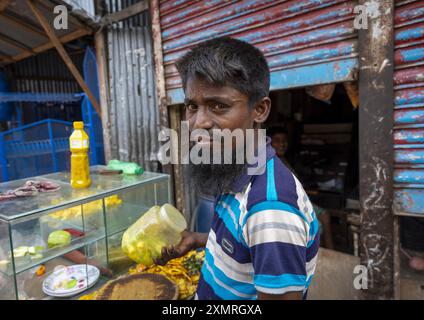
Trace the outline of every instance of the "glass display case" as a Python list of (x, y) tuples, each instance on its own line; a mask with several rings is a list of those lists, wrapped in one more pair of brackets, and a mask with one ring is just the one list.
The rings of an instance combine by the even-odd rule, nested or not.
[[(102, 174), (103, 166), (91, 167), (92, 185), (86, 189), (73, 189), (70, 185), (69, 173), (65, 172), (50, 174), (23, 180), (18, 180), (0, 184), (0, 195), (8, 195), (7, 190), (15, 190), (23, 185), (29, 180), (40, 182), (52, 182), (61, 188), (50, 192), (38, 192), (24, 196), (18, 192), (9, 199), (1, 199), (0, 204), (0, 299), (39, 299), (52, 298), (43, 292), (43, 284), (48, 276), (66, 266), (79, 265), (95, 265), (100, 271), (100, 280), (96, 282), (96, 287), (129, 267), (132, 262), (121, 251), (121, 240), (123, 232), (153, 205), (161, 205), (172, 202), (170, 191), (170, 177), (165, 174), (146, 172), (138, 176), (118, 174)], [(55, 231), (66, 231), (67, 236), (71, 235), (70, 239), (65, 237), (63, 243), (52, 237), (49, 242), (49, 236)]]

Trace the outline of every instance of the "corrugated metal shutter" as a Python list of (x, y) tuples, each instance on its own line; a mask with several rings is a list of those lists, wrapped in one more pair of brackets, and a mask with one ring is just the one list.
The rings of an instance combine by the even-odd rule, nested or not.
[(173, 62), (197, 43), (219, 36), (231, 36), (252, 43), (263, 51), (271, 69), (271, 89), (274, 90), (350, 80), (354, 80), (357, 63), (357, 33), (353, 26), (354, 8), (356, 1), (327, 0), (283, 1), (267, 0), (217, 1), (168, 0), (160, 3), (161, 29), (167, 93), (173, 104), (183, 102), (183, 97), (180, 80)]
[[(11, 87), (17, 92), (46, 93), (80, 93), (81, 89), (69, 70), (55, 50), (50, 50), (6, 66), (4, 70), (13, 75)], [(72, 54), (71, 59), (82, 74), (83, 54)]]
[[(158, 135), (159, 131), (159, 117), (156, 94), (153, 57), (152, 38), (149, 26), (149, 16), (147, 11), (130, 19), (113, 25), (107, 29), (107, 40), (110, 95), (108, 114), (111, 142), (111, 157), (118, 160), (137, 162), (149, 171), (158, 171), (157, 153), (159, 149)], [(108, 0), (108, 12), (118, 11), (135, 3), (137, 1)]]
[(64, 0), (64, 1), (72, 6), (74, 10), (82, 10), (91, 17), (95, 17), (95, 8), (94, 1), (92, 0)]
[(395, 187), (394, 196), (395, 210), (402, 213), (424, 213), (424, 1), (397, 1), (395, 15), (395, 68), (394, 81), (395, 85), (394, 120), (395, 167), (394, 178)]

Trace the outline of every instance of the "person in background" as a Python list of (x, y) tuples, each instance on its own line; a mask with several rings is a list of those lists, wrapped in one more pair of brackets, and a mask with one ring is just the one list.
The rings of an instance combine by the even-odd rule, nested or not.
[[(288, 134), (284, 127), (275, 126), (267, 130), (267, 134), (271, 139), (271, 144), (274, 148), (276, 150), (276, 154), (292, 173), (294, 173), (293, 169), (288, 162), (286, 158), (286, 154), (289, 146)], [(313, 203), (313, 208), (316, 214), (319, 221), (320, 227), (320, 232), (322, 236), (322, 246), (329, 249), (334, 249), (333, 239), (332, 237), (330, 217), (329, 212)]]

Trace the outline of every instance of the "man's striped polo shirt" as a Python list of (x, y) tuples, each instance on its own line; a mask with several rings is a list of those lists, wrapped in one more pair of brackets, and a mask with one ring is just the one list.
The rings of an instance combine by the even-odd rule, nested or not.
[(318, 222), (311, 203), (300, 183), (276, 155), (267, 137), (266, 156), (267, 154), (266, 169), (264, 174), (248, 176), (247, 172), (238, 179), (231, 190), (220, 195), (216, 200), (214, 214), (206, 248), (206, 257), (202, 269), (196, 299), (257, 299), (258, 291), (270, 294), (282, 294), (295, 291), (301, 291), (305, 297), (315, 269), (319, 244)]

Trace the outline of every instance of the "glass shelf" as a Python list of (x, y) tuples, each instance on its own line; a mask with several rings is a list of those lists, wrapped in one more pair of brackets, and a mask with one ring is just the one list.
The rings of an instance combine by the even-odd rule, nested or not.
[[(24, 260), (24, 262), (17, 265), (15, 263), (15, 273), (18, 274), (29, 270), (34, 267), (45, 263), (53, 259), (67, 254), (73, 251), (80, 249), (89, 244), (98, 241), (105, 239), (104, 232), (99, 232), (93, 234), (74, 241), (68, 246), (54, 249), (50, 249), (44, 252), (44, 254), (42, 258), (32, 260), (27, 256), (29, 258)], [(8, 276), (13, 276), (13, 267), (11, 261), (5, 271), (0, 269), (0, 272)]]
[(131, 204), (125, 204), (124, 202), (121, 206), (107, 210), (106, 216), (107, 230), (107, 235), (111, 236), (124, 231), (131, 225), (137, 221), (150, 207), (148, 206), (142, 206)]
[[(162, 179), (168, 179), (168, 175), (158, 173), (146, 172), (139, 176), (122, 175), (102, 175), (97, 173), (91, 174), (92, 184), (89, 188), (80, 190), (72, 188), (69, 182), (70, 177), (68, 172), (61, 172), (41, 176), (36, 178), (17, 180), (0, 184), (0, 192), (4, 192), (15, 189), (23, 185), (27, 180), (48, 180), (59, 184), (61, 187), (58, 191), (50, 193), (39, 193), (38, 195), (18, 198), (12, 200), (0, 201), (0, 219), (9, 221), (42, 212), (51, 211), (55, 209), (79, 204), (91, 200), (100, 199), (104, 197), (134, 186)], [(62, 198), (64, 200), (56, 204), (52, 204), (52, 199)], [(102, 166), (93, 166), (92, 170), (105, 169), (108, 167)]]

